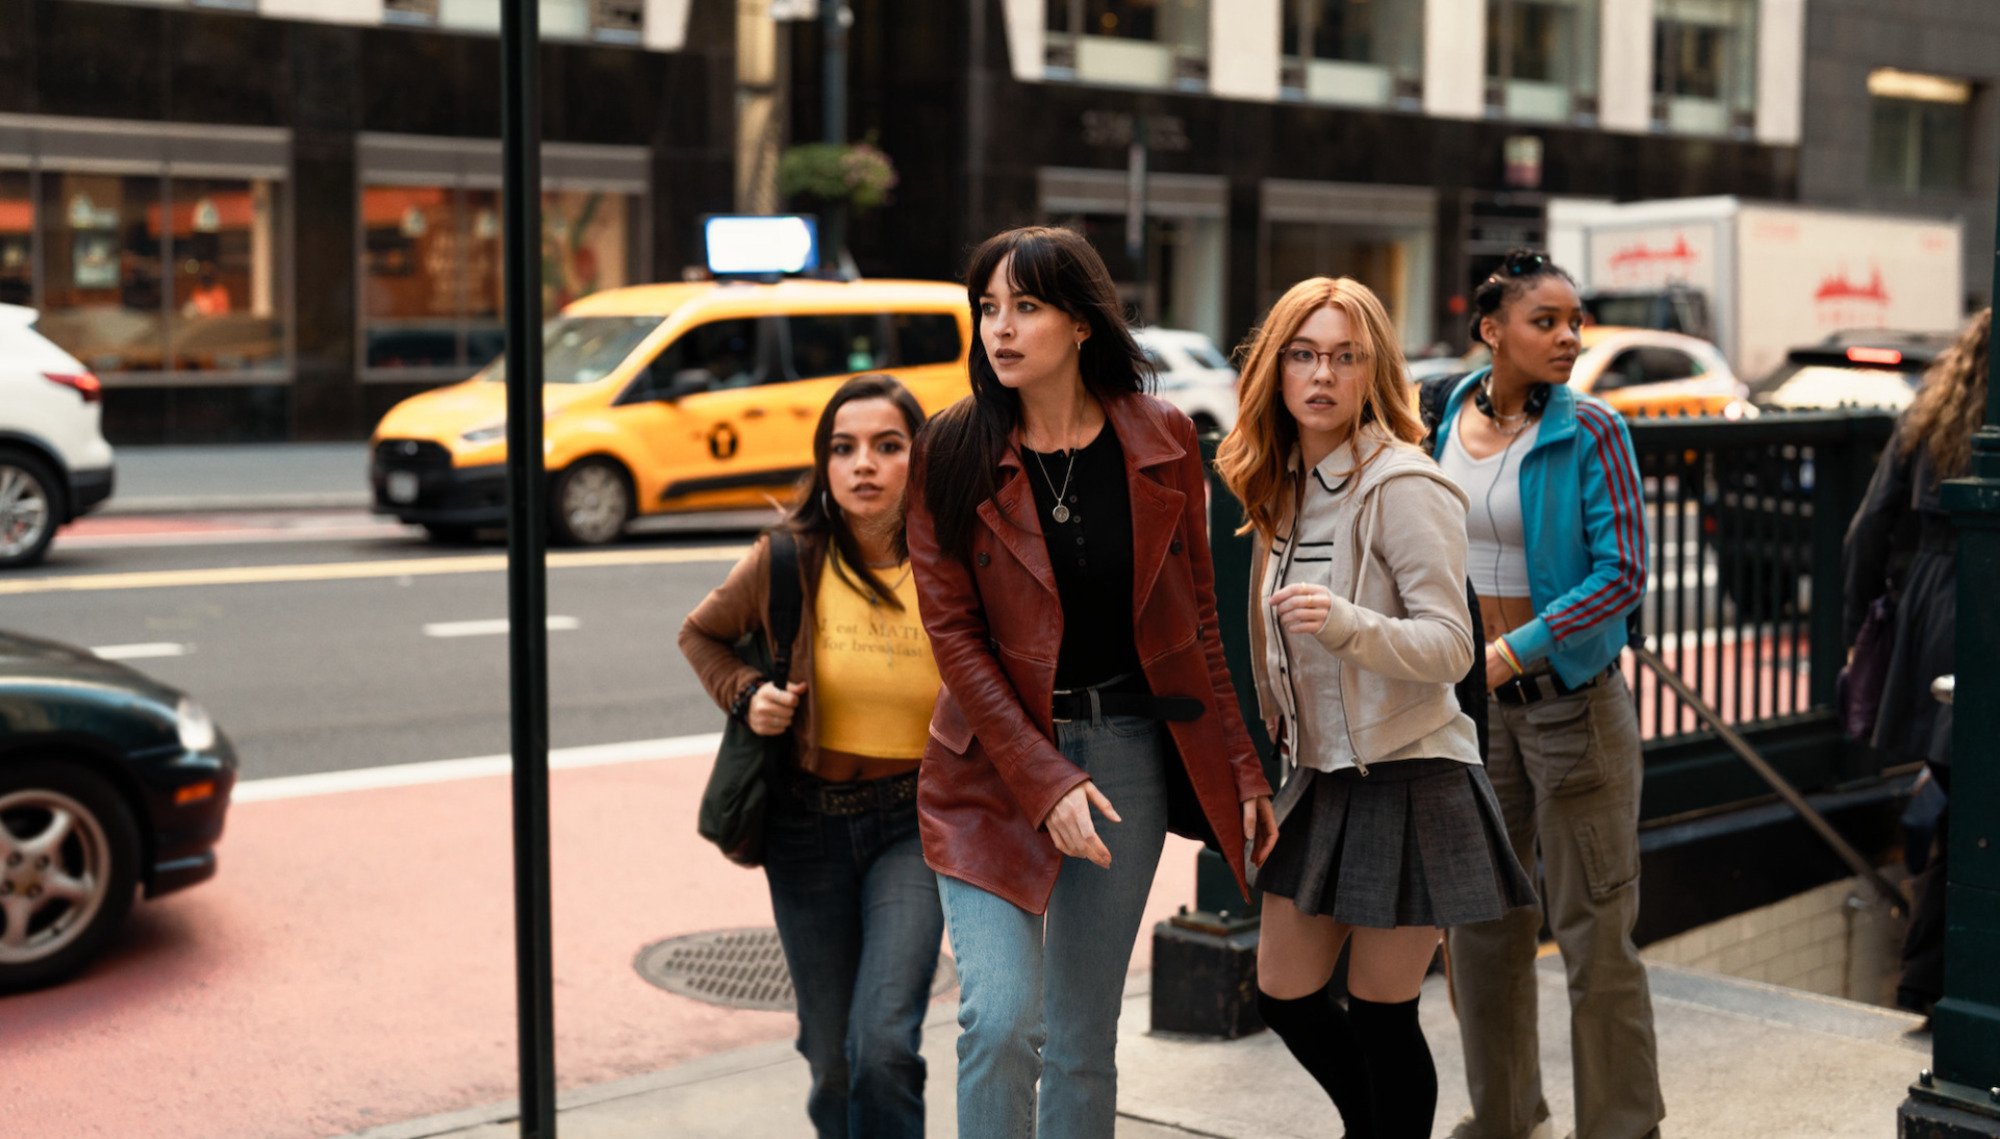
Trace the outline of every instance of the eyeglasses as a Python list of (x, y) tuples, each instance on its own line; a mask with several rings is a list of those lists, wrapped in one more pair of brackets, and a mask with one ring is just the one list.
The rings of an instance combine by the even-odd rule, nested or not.
[(1364, 372), (1370, 360), (1369, 355), (1350, 349), (1325, 352), (1293, 345), (1283, 350), (1280, 356), (1281, 366), (1286, 374), (1295, 378), (1309, 378), (1317, 373), (1322, 359), (1326, 360), (1329, 373), (1339, 378), (1350, 378)]

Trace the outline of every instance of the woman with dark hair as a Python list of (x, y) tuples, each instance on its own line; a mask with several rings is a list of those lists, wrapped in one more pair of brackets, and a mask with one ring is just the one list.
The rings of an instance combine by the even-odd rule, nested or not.
[(813, 438), (814, 465), (780, 529), (797, 545), (803, 611), (791, 658), (798, 680), (778, 688), (740, 660), (733, 646), (770, 626), (772, 536), (766, 535), (684, 622), (678, 643), (715, 701), (762, 736), (792, 733), (797, 763), (772, 789), (764, 867), (781, 942), (797, 997), (800, 1049), (812, 1070), (807, 1112), (820, 1139), (923, 1136), (925, 1063), (918, 1050), (943, 928), (936, 879), (923, 861), (916, 816), (917, 772), (940, 682), (918, 616), (902, 519), (910, 453), (925, 416), (915, 397), (889, 375), (862, 375), (845, 382), (825, 407)]
[[(1932, 681), (1955, 671), (1956, 579), (1956, 532), (1939, 498), (1943, 480), (1961, 477), (1969, 470), (1972, 439), (1983, 423), (1988, 379), (1991, 309), (1975, 314), (1953, 345), (1932, 364), (1911, 405), (1903, 411), (1847, 533), (1843, 549), (1844, 639), (1852, 647), (1873, 602), (1887, 594), (1893, 616), (1888, 661), (1869, 743), (1897, 761), (1923, 763), (1930, 778), (1948, 795), (1951, 769), (1951, 709), (1931, 696)], [(1903, 949), (1897, 1003), (1927, 1016), (1943, 994), (1943, 948), (1948, 820), (1942, 813), (1935, 824), (1934, 848), (1916, 882), (1914, 911)]]
[[(1286, 291), (1247, 345), (1240, 385), (1240, 413), (1217, 461), (1255, 536), (1252, 653), (1260, 705), (1289, 773), (1275, 805), (1282, 836), (1255, 880), (1264, 897), (1258, 953), (1258, 1002), (1264, 1019), (1332, 1099), (1352, 1138), (1429, 1139), (1435, 1110), (1437, 1072), (1417, 1015), (1421, 988), (1445, 927), (1490, 920), (1536, 901), (1481, 765), (1478, 732), (1452, 690), (1474, 662), (1475, 634), (1465, 586), (1466, 496), (1417, 445), (1424, 431), (1410, 399), (1398, 337), (1377, 295), (1352, 278), (1311, 278)], [(1349, 960), (1344, 1007), (1330, 988), (1343, 947)]]
[(996, 234), (974, 253), (966, 280), (976, 328), (970, 363), (972, 396), (935, 417), (919, 442), (908, 535), (925, 625), (943, 678), (918, 792), (925, 856), (937, 872), (961, 983), (958, 1106), (960, 1136), (1110, 1139), (1116, 1110), (1115, 1031), (1131, 952), (1169, 823), (1170, 799), (1187, 807), (1173, 826), (1215, 842), (1244, 886), (1246, 846), (1259, 861), (1275, 840), (1268, 786), (1239, 714), (1217, 631), (1202, 461), (1191, 420), (1142, 391), (1144, 366), (1101, 258), (1071, 230), (1035, 227)]
[[(1469, 497), (1467, 570), (1481, 610), (1489, 702), (1486, 768), (1520, 862), (1543, 867), (1543, 904), (1569, 979), (1576, 1135), (1600, 1139), (1635, 1139), (1656, 1134), (1663, 1115), (1648, 980), (1632, 939), (1639, 901), (1638, 813), (1642, 778), (1640, 741), (1632, 697), (1617, 662), (1646, 583), (1644, 503), (1629, 432), (1617, 412), (1566, 384), (1578, 353), (1583, 311), (1573, 280), (1540, 252), (1517, 249), (1475, 290), (1472, 335), (1492, 350), (1492, 365), (1449, 383), (1433, 441), (1433, 456)], [(1539, 1071), (1534, 960), (1543, 913), (1521, 908), (1495, 921), (1453, 927), (1448, 938), (1473, 1113), (1453, 1131), (1455, 1139), (1537, 1139), (1554, 1133)]]

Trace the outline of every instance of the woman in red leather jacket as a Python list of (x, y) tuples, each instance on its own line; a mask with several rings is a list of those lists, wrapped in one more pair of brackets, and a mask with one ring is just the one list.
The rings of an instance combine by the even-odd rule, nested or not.
[(1074, 231), (1037, 227), (1001, 232), (975, 252), (967, 278), (976, 334), (969, 361), (973, 395), (935, 418), (919, 439), (907, 532), (921, 611), (943, 683), (919, 777), (919, 821), (926, 861), (939, 873), (946, 923), (961, 977), (958, 1106), (960, 1136), (1110, 1138), (1115, 1114), (1115, 1041), (1126, 970), (1167, 828), (1172, 786), (1198, 807), (1176, 825), (1215, 841), (1243, 886), (1248, 837), (1259, 862), (1276, 839), (1267, 783), (1241, 720), (1219, 641), (1206, 521), (1206, 484), (1194, 427), (1184, 414), (1142, 392), (1145, 369), (1104, 262)]

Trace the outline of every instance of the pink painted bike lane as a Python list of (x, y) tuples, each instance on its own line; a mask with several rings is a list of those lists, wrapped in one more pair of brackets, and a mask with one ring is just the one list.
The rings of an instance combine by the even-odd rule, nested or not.
[[(234, 805), (216, 880), (139, 908), (116, 948), (83, 976), (57, 989), (0, 999), (0, 1100), (10, 1133), (51, 1137), (198, 1134), (216, 1139), (315, 1138), (512, 1098), (516, 1090), (509, 782), (500, 776)], [(790, 1037), (790, 1014), (721, 1009), (656, 989), (632, 967), (643, 946), (678, 934), (772, 924), (762, 874), (731, 866), (693, 834), (694, 811), (710, 760), (705, 753), (554, 772), (551, 801), (558, 1080), (566, 1088), (650, 1072), (718, 1051)], [(1192, 898), (1194, 844), (1170, 838), (1146, 926)], [(1148, 966), (1150, 933), (1142, 931), (1134, 968)], [(803, 1106), (799, 1103), (756, 1105), (751, 1110), (793, 1111)]]

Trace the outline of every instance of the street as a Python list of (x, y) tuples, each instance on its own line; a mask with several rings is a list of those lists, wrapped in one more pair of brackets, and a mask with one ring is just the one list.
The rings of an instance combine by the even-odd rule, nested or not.
[[(354, 515), (297, 512), (259, 516), (103, 517), (74, 526), (45, 568), (0, 581), (8, 627), (101, 649), (200, 697), (239, 747), (243, 770), (214, 882), (138, 907), (112, 950), (69, 984), (0, 1000), (0, 1095), (10, 1126), (44, 1137), (198, 1134), (215, 1139), (309, 1139), (501, 1101), (514, 1095), (513, 923), (507, 752), (504, 546), (435, 547), (413, 529)], [(789, 1014), (720, 1008), (659, 990), (633, 968), (641, 949), (666, 937), (772, 924), (761, 874), (731, 866), (694, 833), (694, 811), (722, 721), (673, 643), (682, 616), (741, 553), (747, 533), (636, 538), (601, 551), (551, 554), (552, 823), (559, 1082), (565, 1089), (646, 1073), (750, 1044), (788, 1039), (796, 1025)], [(1149, 906), (1147, 927), (1193, 898), (1193, 843), (1171, 838)], [(81, 1072), (118, 1072), (119, 1096), (79, 1096)], [(794, 1099), (761, 1108), (777, 1118), (802, 1120), (803, 1083)], [(1151, 944), (1142, 935), (1133, 967), (1146, 968)]]
[[(205, 702), (237, 747), (245, 780), (506, 752), (508, 743), (504, 545), (438, 546), (411, 528), (353, 515), (267, 515), (261, 527), (219, 517), (84, 519), (33, 576), (0, 579), (8, 628), (89, 647), (129, 649), (134, 665)], [(605, 551), (555, 553), (550, 564), (552, 747), (595, 745), (717, 731), (720, 715), (697, 685), (674, 643), (681, 619), (746, 549), (747, 533), (637, 538)]]

